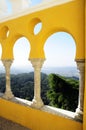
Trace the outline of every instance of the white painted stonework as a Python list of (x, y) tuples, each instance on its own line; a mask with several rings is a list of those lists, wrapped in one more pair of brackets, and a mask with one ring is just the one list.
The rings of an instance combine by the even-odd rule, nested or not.
[(5, 92), (3, 96), (3, 98), (8, 99), (12, 99), (14, 96), (11, 90), (11, 85), (10, 81), (11, 83), (10, 74), (10, 69), (12, 62), (12, 60), (4, 60), (2, 61), (5, 68), (6, 74), (6, 88)]
[[(34, 12), (35, 12), (46, 9), (47, 8), (48, 8), (58, 5), (58, 6), (69, 2), (73, 2), (75, 0), (41, 0), (43, 1), (39, 4), (36, 4), (38, 5), (31, 7), (33, 6), (30, 7), (31, 0), (7, 0), (10, 2), (12, 9), (13, 14), (12, 12), (10, 16), (9, 14), (8, 17), (4, 17), (4, 15), (2, 18), (0, 13), (0, 22), (8, 21), (9, 20), (22, 16), (33, 13)], [(3, 0), (5, 4), (3, 4), (2, 9), (1, 8), (1, 0), (0, 3), (0, 11), (5, 8), (5, 5), (7, 6), (5, 2), (7, 1), (5, 0)]]
[(78, 108), (76, 110), (75, 117), (78, 119), (83, 120), (83, 112), (84, 98), (84, 91), (85, 87), (84, 89), (85, 79), (85, 61), (83, 60), (76, 60), (77, 64), (77, 67), (79, 71), (80, 76), (79, 74), (79, 95), (78, 104)]
[(45, 60), (46, 59), (30, 59), (31, 62), (34, 69), (34, 98), (33, 98), (31, 106), (36, 108), (40, 108), (43, 107), (44, 104), (41, 98), (41, 72), (40, 74), (42, 66)]

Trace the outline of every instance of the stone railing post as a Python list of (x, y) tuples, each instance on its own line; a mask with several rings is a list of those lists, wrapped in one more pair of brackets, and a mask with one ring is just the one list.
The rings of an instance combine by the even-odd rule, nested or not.
[(79, 69), (79, 95), (78, 104), (78, 108), (76, 110), (75, 114), (75, 118), (82, 120), (83, 120), (83, 112), (84, 98), (84, 93), (85, 79), (85, 60), (76, 60), (78, 71)]
[(4, 94), (3, 97), (7, 99), (10, 99), (14, 97), (14, 95), (12, 94), (10, 80), (10, 69), (12, 62), (12, 60), (2, 60), (3, 64), (5, 68), (6, 74), (6, 89)]
[(39, 108), (40, 108), (44, 105), (42, 100), (41, 97), (41, 88), (40, 84), (41, 80), (40, 72), (43, 64), (44, 63), (44, 59), (30, 59), (31, 62), (34, 69), (34, 97), (32, 101), (32, 105), (31, 103), (32, 107)]

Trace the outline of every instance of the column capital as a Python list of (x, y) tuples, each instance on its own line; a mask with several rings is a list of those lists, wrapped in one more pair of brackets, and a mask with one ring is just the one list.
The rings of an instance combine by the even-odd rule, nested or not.
[(41, 69), (43, 64), (45, 60), (45, 59), (38, 58), (34, 59), (36, 58), (32, 59), (28, 59), (31, 61), (32, 65), (35, 69)]
[(77, 65), (77, 69), (81, 71), (85, 71), (85, 59), (78, 59), (80, 60), (76, 60)]
[(2, 62), (5, 67), (10, 69), (10, 67), (12, 64), (13, 60), (2, 60)]

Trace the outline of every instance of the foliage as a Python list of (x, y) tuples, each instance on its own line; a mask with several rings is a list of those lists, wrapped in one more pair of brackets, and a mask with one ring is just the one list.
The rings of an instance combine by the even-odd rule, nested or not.
[[(11, 88), (14, 95), (15, 96), (21, 98), (26, 99), (31, 101), (33, 99), (34, 93), (34, 73), (32, 72), (28, 73), (26, 73), (14, 75), (11, 75), (11, 87), (13, 88)], [(41, 81), (42, 93), (41, 91), (42, 98), (45, 104), (48, 104), (49, 103), (47, 99), (46, 93), (49, 87), (48, 86), (48, 82), (47, 75), (43, 73), (41, 73), (42, 83)], [(5, 78), (5, 74), (1, 74), (0, 77), (0, 92), (4, 92), (5, 90), (6, 82)]]
[[(45, 105), (50, 105), (61, 108), (68, 110), (74, 111), (75, 110), (77, 106), (78, 96), (78, 88), (79, 84), (77, 79), (76, 81), (75, 78), (68, 78), (64, 77), (54, 74), (50, 74), (49, 76), (43, 73), (41, 73), (41, 88), (42, 88), (41, 92), (42, 100), (43, 100)], [(29, 100), (31, 101), (33, 99), (34, 93), (34, 73), (32, 72), (29, 73), (13, 75), (11, 75), (11, 87), (13, 94), (17, 97)], [(1, 74), (0, 77), (0, 92), (5, 92), (6, 81), (5, 78), (5, 74)]]
[(49, 84), (50, 88), (48, 92), (47, 91), (47, 96), (50, 102), (49, 104), (52, 106), (58, 107), (64, 109), (72, 111), (75, 111), (76, 107), (77, 109), (78, 98), (79, 84), (78, 80), (75, 80), (71, 78), (65, 78), (61, 76), (54, 74), (50, 74), (48, 77)]

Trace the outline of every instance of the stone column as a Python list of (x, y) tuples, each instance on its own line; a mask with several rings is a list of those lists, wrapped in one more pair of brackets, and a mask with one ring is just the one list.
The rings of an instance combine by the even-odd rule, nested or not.
[(41, 68), (44, 62), (44, 59), (30, 59), (31, 62), (33, 67), (34, 67), (34, 97), (32, 101), (32, 105), (31, 103), (32, 107), (39, 108), (40, 108), (44, 105), (42, 100), (41, 97), (41, 85), (40, 87), (41, 78), (40, 74)]
[(76, 109), (75, 118), (82, 120), (83, 120), (83, 112), (84, 98), (84, 93), (85, 79), (85, 60), (76, 60), (78, 71), (79, 69), (79, 95), (78, 104), (78, 108)]
[(10, 83), (10, 69), (12, 62), (12, 60), (4, 60), (2, 61), (5, 68), (6, 74), (6, 88), (5, 92), (3, 96), (4, 98), (9, 99), (13, 98), (14, 96), (12, 93)]

